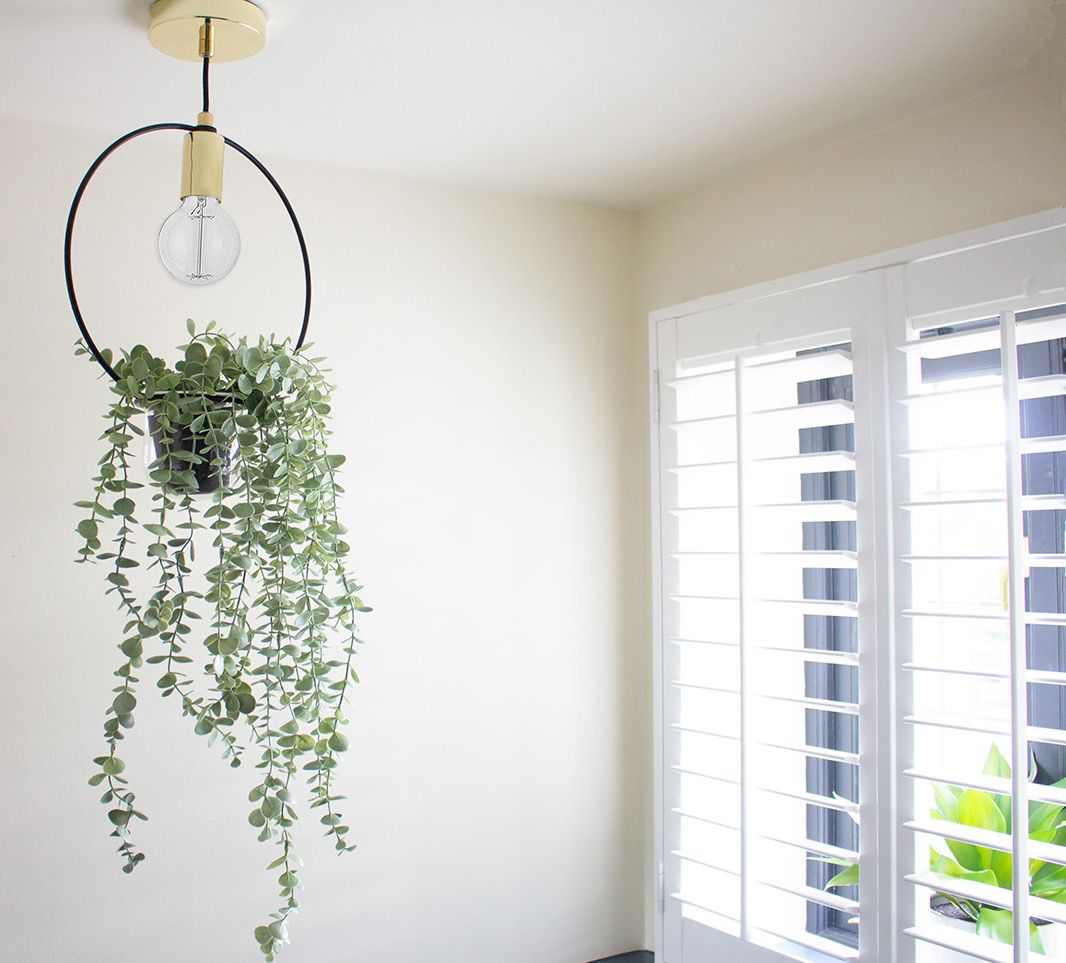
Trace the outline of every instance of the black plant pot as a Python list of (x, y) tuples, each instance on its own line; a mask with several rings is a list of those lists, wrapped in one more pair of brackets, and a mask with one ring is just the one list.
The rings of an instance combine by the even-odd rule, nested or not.
[(936, 895), (930, 897), (930, 908), (939, 915), (962, 922), (973, 922), (968, 915), (944, 897)]
[[(930, 908), (937, 914), (946, 918), (962, 922), (973, 922), (968, 915), (944, 897), (933, 894), (930, 899)], [(1033, 918), (1032, 922), (1038, 927), (1044, 927), (1050, 925), (1051, 921)]]
[[(192, 493), (205, 494), (212, 493), (227, 485), (235, 453), (235, 446), (227, 450), (207, 445), (202, 434), (191, 432), (187, 426), (181, 426), (165, 431), (156, 415), (148, 412), (147, 421), (150, 442), (148, 454), (149, 466), (163, 457), (162, 466), (172, 471), (185, 471), (191, 469), (195, 479), (195, 487)], [(187, 451), (199, 456), (203, 460), (192, 464), (176, 457), (164, 457), (167, 449), (171, 451)]]

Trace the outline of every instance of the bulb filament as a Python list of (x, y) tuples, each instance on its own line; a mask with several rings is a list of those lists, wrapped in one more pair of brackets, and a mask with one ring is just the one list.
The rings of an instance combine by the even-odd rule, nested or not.
[(199, 196), (196, 201), (196, 206), (189, 216), (197, 222), (197, 248), (195, 273), (190, 276), (190, 280), (211, 280), (213, 275), (203, 273), (204, 219), (212, 219), (214, 215), (207, 210), (207, 197)]

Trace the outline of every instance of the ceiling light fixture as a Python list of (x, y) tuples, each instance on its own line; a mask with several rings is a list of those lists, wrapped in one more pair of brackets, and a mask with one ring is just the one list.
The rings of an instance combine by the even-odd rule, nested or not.
[(210, 284), (226, 277), (237, 263), (241, 248), (240, 233), (234, 220), (222, 206), (223, 165), (226, 146), (244, 156), (267, 180), (286, 209), (298, 241), (303, 261), (305, 284), (304, 316), (296, 347), (303, 345), (310, 317), (311, 275), (306, 243), (294, 209), (273, 175), (251, 152), (218, 132), (210, 108), (210, 69), (213, 62), (233, 61), (250, 57), (262, 50), (266, 40), (266, 15), (251, 0), (157, 0), (150, 9), (149, 40), (156, 49), (174, 58), (202, 63), (202, 108), (195, 124), (157, 123), (128, 132), (109, 145), (88, 168), (72, 200), (65, 233), (65, 270), (68, 295), (75, 318), (90, 353), (115, 381), (117, 376), (90, 336), (80, 309), (73, 278), (72, 251), (75, 223), (80, 204), (93, 176), (112, 153), (131, 140), (156, 131), (176, 130), (184, 132), (178, 208), (163, 222), (158, 243), (161, 260), (167, 271), (177, 280), (192, 285)]

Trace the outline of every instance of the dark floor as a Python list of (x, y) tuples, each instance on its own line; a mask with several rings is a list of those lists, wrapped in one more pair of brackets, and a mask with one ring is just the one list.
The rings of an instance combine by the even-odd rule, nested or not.
[(654, 956), (652, 951), (642, 950), (629, 952), (594, 961), (590, 961), (590, 963), (653, 963)]

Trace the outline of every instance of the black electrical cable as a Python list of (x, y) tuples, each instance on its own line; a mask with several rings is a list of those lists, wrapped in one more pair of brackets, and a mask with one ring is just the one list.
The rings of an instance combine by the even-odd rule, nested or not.
[[(80, 308), (73, 279), (72, 252), (75, 221), (84, 194), (92, 178), (110, 155), (129, 141), (152, 132), (170, 130), (188, 132), (198, 129), (192, 125), (177, 123), (159, 123), (136, 129), (121, 136), (104, 149), (87, 170), (76, 191), (71, 204), (66, 225), (64, 244), (64, 263), (67, 292), (74, 318), (89, 351), (106, 373), (115, 381), (119, 380), (118, 375), (92, 339)], [(309, 325), (312, 291), (310, 261), (304, 236), (296, 214), (288, 198), (277, 181), (265, 166), (245, 148), (228, 138), (224, 138), (225, 144), (245, 157), (264, 177), (277, 194), (290, 218), (300, 248), (305, 282), (304, 312), (295, 350), (299, 350), (304, 343)]]

